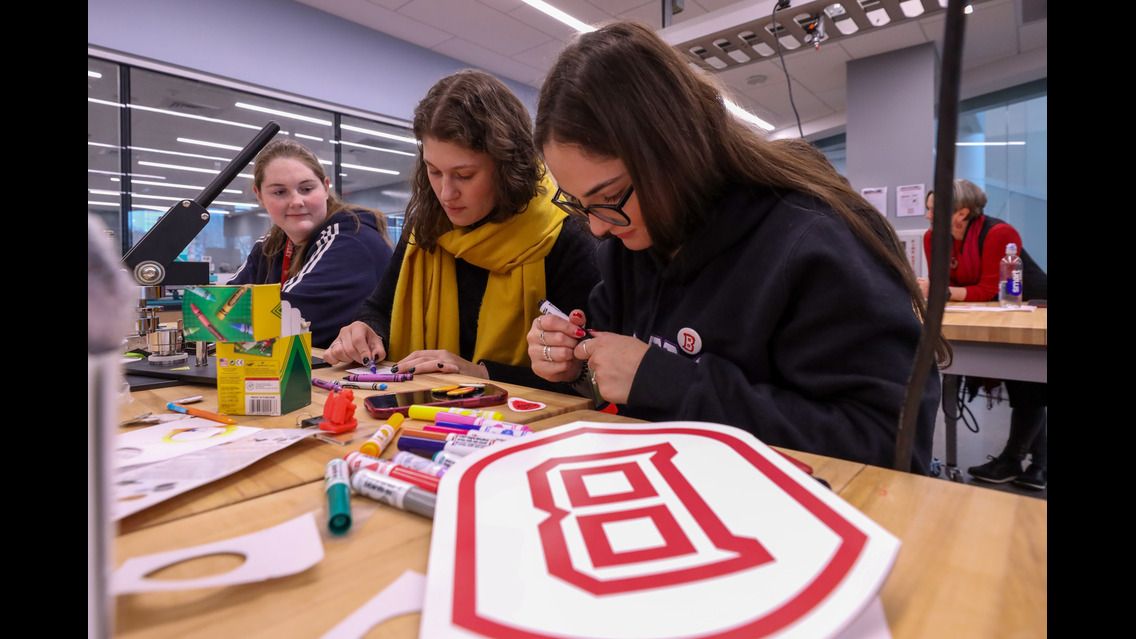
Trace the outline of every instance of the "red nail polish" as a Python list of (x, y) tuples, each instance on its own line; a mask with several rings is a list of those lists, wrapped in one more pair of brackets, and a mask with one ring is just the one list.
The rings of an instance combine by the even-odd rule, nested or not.
[(583, 329), (577, 329), (574, 335), (578, 338), (583, 337), (587, 334), (586, 333)]

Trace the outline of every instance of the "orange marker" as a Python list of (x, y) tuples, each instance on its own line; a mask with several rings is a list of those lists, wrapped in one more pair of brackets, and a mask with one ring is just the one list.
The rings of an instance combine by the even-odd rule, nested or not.
[(209, 411), (189, 406), (183, 406), (170, 402), (167, 405), (167, 409), (176, 412), (203, 418), (226, 424), (233, 425), (238, 424), (233, 418)]

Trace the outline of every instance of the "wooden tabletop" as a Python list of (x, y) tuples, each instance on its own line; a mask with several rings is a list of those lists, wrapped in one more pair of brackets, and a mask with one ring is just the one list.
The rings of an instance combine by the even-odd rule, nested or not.
[[(1047, 308), (1039, 308), (1031, 312), (985, 312), (979, 311), (951, 312), (952, 306), (977, 306), (973, 304), (963, 304), (953, 303), (947, 305), (943, 322), (942, 333), (950, 341), (986, 342), (1047, 347)], [(997, 307), (999, 303), (993, 302), (979, 306)]]
[(870, 466), (866, 466), (840, 493), (842, 497), (903, 541), (898, 559), (882, 590), (882, 599), (891, 631), (894, 637), (1045, 637), (1047, 633), (1047, 501)]
[[(1044, 501), (885, 469), (794, 453), (819, 469), (842, 469), (853, 474), (839, 491), (841, 496), (902, 540), (899, 557), (880, 594), (893, 637), (1046, 636), (1047, 630), (1047, 505)], [(256, 584), (180, 592), (117, 597), (118, 634), (128, 637), (316, 636), (328, 630), (408, 569), (425, 573), (431, 529), (429, 520), (354, 496), (351, 501), (355, 523), (347, 538), (325, 538), (325, 559), (301, 574)], [(120, 536), (117, 541), (117, 564), (130, 557), (200, 544), (254, 532), (322, 508), (324, 497), (321, 482), (312, 483)], [(164, 570), (158, 577), (202, 576), (232, 568), (237, 562), (227, 557), (208, 557)], [(417, 637), (419, 614), (387, 620), (367, 637)]]
[[(125, 518), (118, 523), (124, 533), (237, 503), (322, 479), (327, 461), (356, 450), (359, 446), (340, 446), (309, 438), (271, 455), (238, 472), (175, 497)], [(547, 407), (539, 411), (520, 413), (509, 410), (505, 404), (486, 408), (502, 412), (504, 421), (526, 423), (591, 406), (591, 399), (493, 382), (509, 391), (511, 395), (546, 403)], [(203, 395), (203, 402), (194, 405), (207, 410), (217, 410), (217, 393), (215, 387), (197, 386), (176, 386), (132, 393), (132, 402), (121, 409), (120, 414), (123, 420), (145, 412), (164, 413), (167, 402), (192, 395)], [(237, 417), (239, 424), (264, 428), (297, 428), (301, 418), (321, 415), (328, 392), (313, 387), (311, 405), (280, 417)], [(391, 384), (387, 392), (426, 389), (459, 382), (486, 381), (462, 375), (416, 375), (414, 381)], [(362, 405), (362, 398), (380, 392), (356, 390), (357, 418), (361, 425), (380, 423), (367, 414)], [(327, 379), (343, 379), (344, 369), (325, 368), (314, 371), (316, 377)], [(421, 427), (422, 423), (407, 419), (404, 426)], [(398, 451), (391, 445), (384, 456), (390, 457)], [(124, 431), (139, 427), (125, 427)]]

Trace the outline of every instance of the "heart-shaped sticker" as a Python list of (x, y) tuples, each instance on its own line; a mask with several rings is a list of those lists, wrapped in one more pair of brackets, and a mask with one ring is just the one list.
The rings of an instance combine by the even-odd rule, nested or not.
[(530, 412), (540, 410), (545, 408), (546, 404), (539, 402), (524, 399), (516, 397), (510, 397), (508, 400), (508, 405), (510, 409), (516, 412)]

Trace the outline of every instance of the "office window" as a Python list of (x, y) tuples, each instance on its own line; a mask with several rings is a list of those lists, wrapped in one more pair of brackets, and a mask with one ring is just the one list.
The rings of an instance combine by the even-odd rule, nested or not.
[(842, 133), (836, 135), (816, 140), (812, 142), (827, 158), (839, 174), (846, 175), (847, 154), (846, 141), (846, 135)]
[[(387, 215), (393, 241), (397, 239), (409, 194), (408, 178), (418, 149), (410, 130), (393, 120), (378, 122), (155, 71), (88, 58), (88, 208), (121, 234), (123, 252), (135, 244), (174, 203), (197, 196), (269, 120), (282, 126), (278, 137), (289, 136), (312, 150), (345, 201), (377, 209)], [(242, 265), (256, 240), (270, 228), (270, 219), (252, 192), (252, 166), (250, 162), (208, 207), (212, 214), (205, 228), (180, 255), (182, 260), (211, 262), (212, 272), (223, 280)], [(119, 97), (121, 73), (128, 74), (129, 100)], [(126, 108), (128, 129), (120, 134), (120, 121)], [(122, 176), (124, 157), (129, 160), (128, 176)]]
[(341, 121), (340, 155), (341, 159), (340, 176), (341, 191), (344, 201), (378, 210), (386, 216), (392, 241), (397, 241), (403, 227), (405, 210), (410, 196), (410, 181), (417, 153), (417, 144), (411, 131), (403, 128), (344, 115)]
[(120, 144), (119, 72), (118, 65), (88, 57), (88, 212), (97, 216), (114, 236), (117, 244), (121, 244), (121, 171), (119, 150)]
[(1046, 80), (966, 101), (961, 106), (957, 153), (956, 176), (970, 180), (985, 190), (988, 198), (986, 213), (1006, 221), (1020, 232), (1024, 246), (1043, 269), (1047, 270), (1047, 89)]

